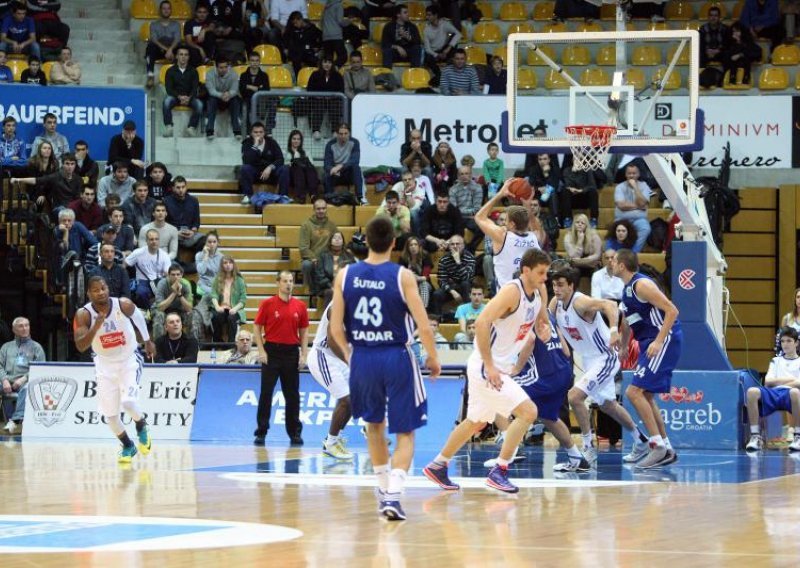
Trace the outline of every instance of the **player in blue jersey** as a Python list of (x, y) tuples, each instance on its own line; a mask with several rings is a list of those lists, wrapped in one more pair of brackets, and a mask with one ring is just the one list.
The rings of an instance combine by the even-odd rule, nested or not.
[[(639, 266), (637, 254), (627, 249), (621, 249), (616, 252), (612, 265), (613, 274), (622, 279), (625, 284), (620, 309), (624, 317), (622, 346), (627, 346), (630, 331), (639, 343), (640, 353), (632, 383), (628, 386), (626, 393), (643, 422), (649, 434), (649, 451), (636, 465), (640, 470), (664, 466), (677, 461), (677, 455), (669, 443), (664, 423), (655, 399), (655, 394), (670, 392), (672, 373), (676, 367), (681, 354), (682, 332), (676, 307), (663, 293), (652, 279), (638, 272)], [(625, 359), (628, 355), (623, 352), (621, 358)]]
[[(555, 472), (588, 472), (592, 467), (574, 443), (568, 427), (559, 417), (560, 410), (573, 382), (573, 374), (569, 346), (562, 339), (553, 315), (549, 314), (549, 321), (538, 320), (535, 327), (536, 334), (530, 333), (521, 352), (517, 363), (512, 372), (512, 377), (516, 383), (520, 385), (537, 407), (539, 418), (567, 452), (568, 462), (555, 464), (553, 468)], [(488, 460), (484, 465), (492, 468), (495, 464), (496, 460)]]
[[(388, 216), (378, 216), (369, 221), (366, 228), (366, 238), (369, 250), (366, 260), (341, 269), (335, 280), (329, 333), (345, 357), (350, 367), (350, 397), (353, 416), (366, 421), (368, 450), (379, 485), (379, 513), (389, 520), (402, 520), (406, 517), (399, 501), (414, 453), (414, 431), (427, 423), (427, 403), (425, 389), (420, 371), (410, 345), (413, 339), (414, 323), (419, 331), (419, 338), (428, 353), (426, 364), (432, 378), (441, 372), (434, 339), (414, 274), (390, 260), (394, 242), (394, 229)], [(390, 464), (385, 432), (388, 406), (389, 432), (397, 435), (396, 448)]]

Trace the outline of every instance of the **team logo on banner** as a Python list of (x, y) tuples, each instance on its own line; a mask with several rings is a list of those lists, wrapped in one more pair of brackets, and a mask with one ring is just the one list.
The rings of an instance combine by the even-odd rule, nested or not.
[(695, 288), (695, 284), (693, 279), (696, 274), (694, 270), (690, 269), (686, 269), (681, 271), (678, 277), (678, 282), (681, 288), (685, 290), (691, 290)]
[(394, 139), (398, 136), (399, 132), (396, 120), (390, 114), (378, 113), (367, 123), (365, 133), (370, 143), (377, 147), (382, 148), (388, 147)]
[(29, 403), (33, 408), (35, 421), (47, 427), (60, 423), (64, 420), (70, 405), (74, 399), (78, 389), (77, 381), (64, 377), (45, 377), (40, 379), (34, 379), (30, 384), (28, 393)]

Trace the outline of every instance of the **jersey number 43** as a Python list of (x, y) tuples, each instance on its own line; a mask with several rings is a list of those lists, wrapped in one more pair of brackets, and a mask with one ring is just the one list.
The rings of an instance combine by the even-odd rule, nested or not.
[(364, 326), (370, 325), (374, 327), (379, 327), (383, 323), (382, 306), (380, 298), (374, 297), (369, 298), (365, 297), (361, 297), (356, 307), (354, 314), (355, 319), (359, 320)]

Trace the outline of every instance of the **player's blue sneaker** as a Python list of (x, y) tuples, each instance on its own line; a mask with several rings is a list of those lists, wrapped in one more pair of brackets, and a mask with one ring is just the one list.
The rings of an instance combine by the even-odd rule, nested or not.
[(133, 445), (128, 447), (124, 447), (117, 453), (118, 459), (118, 463), (123, 464), (131, 463), (134, 456), (138, 453), (137, 448)]
[(434, 462), (429, 463), (423, 470), (423, 474), (430, 480), (438, 485), (443, 489), (451, 491), (459, 490), (460, 486), (454, 483), (449, 479), (447, 466), (445, 464), (444, 466)]
[(489, 473), (485, 482), (487, 486), (508, 493), (517, 493), (520, 489), (508, 480), (508, 469), (497, 465)]
[(380, 501), (379, 508), (379, 513), (385, 517), (388, 521), (395, 521), (406, 520), (406, 516), (399, 501), (390, 494), (385, 494), (386, 498)]
[(149, 432), (149, 428), (146, 424), (143, 429), (139, 432), (137, 437), (138, 447), (139, 451), (144, 455), (150, 454), (152, 443), (151, 437)]

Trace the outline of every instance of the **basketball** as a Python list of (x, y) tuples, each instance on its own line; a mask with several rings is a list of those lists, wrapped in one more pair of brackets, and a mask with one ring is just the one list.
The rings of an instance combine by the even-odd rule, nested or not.
[(524, 199), (526, 200), (531, 198), (533, 194), (533, 189), (529, 183), (525, 178), (513, 178), (508, 187), (509, 194), (518, 199)]

